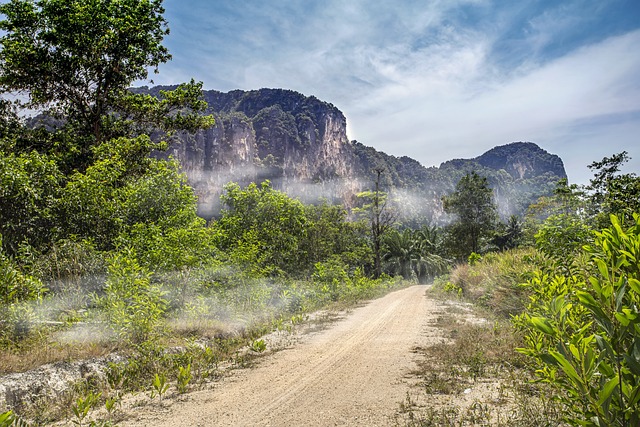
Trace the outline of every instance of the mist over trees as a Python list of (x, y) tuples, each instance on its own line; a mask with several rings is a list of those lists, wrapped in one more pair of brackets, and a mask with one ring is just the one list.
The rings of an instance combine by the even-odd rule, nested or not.
[[(354, 221), (345, 207), (326, 203), (307, 205), (273, 189), (268, 181), (242, 188), (231, 182), (224, 189), (222, 214), (209, 224), (197, 215), (197, 199), (177, 161), (150, 155), (166, 148), (168, 139), (177, 131), (190, 132), (214, 125), (213, 117), (202, 114), (206, 107), (199, 83), (191, 82), (152, 95), (128, 89), (135, 80), (147, 78), (147, 70), (171, 58), (161, 41), (168, 31), (160, 1), (12, 1), (1, 5), (0, 89), (3, 95), (21, 93), (17, 101), (1, 100), (0, 117), (0, 358), (6, 353), (24, 354), (56, 333), (90, 326), (106, 330), (95, 337), (99, 346), (118, 346), (132, 357), (131, 385), (158, 368), (157, 349), (169, 342), (192, 339), (173, 323), (192, 322), (194, 328), (210, 328), (228, 321), (292, 326), (312, 309), (338, 302), (352, 302), (376, 296), (402, 284), (383, 274), (374, 279), (374, 258), (367, 221)], [(223, 353), (213, 338), (206, 353), (190, 355), (210, 362)], [(229, 349), (241, 344), (230, 339)]]

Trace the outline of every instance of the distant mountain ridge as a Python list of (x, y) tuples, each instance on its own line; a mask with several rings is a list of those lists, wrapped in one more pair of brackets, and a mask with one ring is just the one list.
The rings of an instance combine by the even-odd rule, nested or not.
[[(439, 167), (425, 167), (410, 157), (395, 157), (347, 138), (345, 115), (332, 104), (290, 90), (278, 89), (261, 89), (249, 91), (236, 90), (225, 93), (213, 90), (205, 91), (204, 98), (210, 104), (207, 113), (216, 116), (216, 127), (192, 135), (180, 134), (164, 156), (171, 155), (179, 161), (199, 197), (199, 212), (206, 217), (214, 216), (219, 208), (219, 197), (225, 183), (232, 181), (244, 184), (270, 179), (274, 187), (306, 202), (315, 202), (322, 198), (352, 207), (357, 204), (356, 193), (373, 187), (374, 168), (384, 168), (382, 187), (391, 194), (404, 222), (420, 221), (441, 224), (449, 221), (442, 209), (441, 197), (453, 191), (458, 180), (472, 170), (488, 177), (503, 217), (513, 214), (522, 214), (528, 205), (539, 197), (550, 193), (559, 179), (567, 177), (561, 159), (530, 142), (517, 142), (496, 147), (473, 159), (456, 159), (442, 163)], [(171, 87), (138, 88), (153, 94)]]
[(562, 178), (566, 178), (566, 174), (562, 160), (557, 156), (550, 154), (535, 144), (530, 142), (514, 142), (509, 144), (495, 147), (474, 159), (463, 159), (451, 160), (441, 164), (441, 168), (445, 168), (452, 164), (457, 164), (457, 168), (467, 163), (474, 163), (482, 167), (497, 170), (504, 170), (508, 173), (515, 179), (525, 179), (534, 178), (542, 172), (550, 172)]

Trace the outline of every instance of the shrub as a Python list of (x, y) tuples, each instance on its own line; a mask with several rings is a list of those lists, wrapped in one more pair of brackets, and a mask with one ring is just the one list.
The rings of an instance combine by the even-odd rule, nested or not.
[(44, 284), (38, 279), (32, 276), (22, 273), (12, 261), (2, 256), (0, 251), (0, 304), (7, 305), (23, 301), (28, 301), (40, 299), (47, 290)]
[(35, 152), (18, 154), (0, 150), (0, 232), (4, 237), (2, 244), (2, 250), (11, 257), (17, 255), (21, 244), (25, 243), (38, 249), (46, 247), (58, 225), (52, 214), (52, 209), (59, 194), (62, 177), (53, 159), (48, 156), (39, 154)]
[(365, 275), (362, 268), (357, 268), (350, 273), (347, 265), (343, 263), (339, 257), (335, 256), (327, 261), (316, 263), (314, 272), (312, 276), (313, 283), (317, 294), (315, 304), (322, 304), (328, 302), (335, 302), (339, 301), (354, 302), (365, 299), (372, 298), (397, 285), (400, 280), (394, 281), (391, 277), (384, 275), (377, 279), (371, 279)]
[(567, 406), (566, 421), (574, 425), (595, 426), (636, 426), (640, 424), (640, 317), (637, 312), (640, 302), (640, 215), (634, 214), (635, 225), (623, 230), (619, 217), (611, 216), (611, 226), (596, 234), (595, 243), (582, 249), (589, 257), (591, 269), (573, 276), (550, 276), (539, 272), (528, 284), (534, 295), (525, 313), (516, 319), (516, 324), (525, 331), (525, 347), (518, 349), (534, 361), (539, 380), (557, 389), (557, 397)]
[(156, 285), (151, 282), (151, 274), (144, 268), (140, 266), (133, 251), (130, 250), (114, 255), (108, 267), (108, 276), (105, 287), (105, 294), (97, 299), (99, 305), (103, 308), (110, 323), (118, 335), (129, 340), (134, 343), (141, 343), (150, 339), (154, 338), (167, 307), (167, 302), (164, 298), (164, 292)]

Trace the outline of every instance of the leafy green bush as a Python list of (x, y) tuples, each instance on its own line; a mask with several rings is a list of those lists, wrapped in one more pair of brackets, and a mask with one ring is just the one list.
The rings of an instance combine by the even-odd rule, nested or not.
[(119, 246), (133, 248), (141, 265), (156, 272), (177, 271), (206, 266), (213, 263), (218, 252), (213, 243), (213, 230), (207, 227), (204, 220), (197, 218), (187, 225), (178, 227), (167, 227), (152, 223), (138, 223), (132, 226), (126, 231), (120, 234), (116, 241)]
[(272, 188), (269, 182), (265, 181), (259, 186), (253, 183), (242, 190), (238, 184), (232, 183), (227, 185), (221, 199), (226, 206), (219, 221), (212, 224), (217, 232), (216, 243), (221, 250), (231, 250), (235, 247), (245, 245), (253, 248), (249, 251), (242, 251), (256, 255), (249, 259), (244, 260), (261, 268), (273, 269), (273, 273), (284, 272), (293, 273), (300, 268), (300, 250), (301, 243), (306, 233), (307, 221), (304, 206), (300, 201), (289, 197), (285, 194)]
[(567, 406), (566, 421), (574, 425), (593, 426), (636, 426), (640, 424), (640, 316), (637, 311), (640, 304), (640, 215), (634, 214), (635, 225), (623, 230), (619, 217), (611, 216), (611, 226), (597, 233), (593, 244), (582, 248), (590, 260), (589, 269), (572, 276), (551, 276), (540, 273), (529, 282), (533, 297), (525, 313), (516, 319), (516, 324), (525, 331), (525, 346), (519, 350), (533, 360), (540, 381), (548, 383), (558, 391), (557, 397)]
[(482, 256), (480, 254), (473, 252), (467, 258), (469, 266), (473, 266), (478, 262), (482, 260)]
[(149, 153), (158, 146), (152, 142), (148, 136), (144, 135), (136, 138), (120, 138), (101, 145), (96, 151), (97, 160), (82, 173), (78, 172), (70, 176), (58, 204), (57, 213), (62, 239), (74, 234), (82, 239), (92, 239), (99, 250), (109, 250), (114, 248), (117, 237), (138, 224), (156, 224), (164, 229), (186, 227), (196, 221), (196, 199), (192, 188), (188, 186), (184, 175), (180, 174), (177, 162), (150, 158)]
[(560, 214), (558, 215), (553, 215), (546, 219), (535, 236), (536, 246), (541, 252), (555, 260), (560, 262), (563, 266), (567, 267), (572, 263), (573, 259), (583, 246), (592, 240), (592, 230), (579, 218), (573, 215)]
[(34, 310), (30, 303), (32, 301), (41, 301), (48, 289), (39, 279), (22, 272), (12, 259), (6, 257), (1, 249), (2, 238), (0, 234), (0, 342), (16, 342), (23, 338), (30, 332), (32, 321), (34, 317)]
[(12, 256), (17, 255), (20, 244), (26, 243), (39, 249), (47, 246), (57, 225), (52, 213), (60, 190), (62, 176), (53, 160), (49, 157), (35, 152), (20, 154), (6, 153), (0, 150), (0, 232), (4, 237), (2, 249), (7, 255)]
[(22, 273), (15, 264), (5, 257), (0, 253), (0, 305), (7, 305), (23, 301), (29, 301), (42, 298), (47, 289), (45, 285), (38, 279), (32, 276)]
[(221, 199), (225, 206), (220, 219), (210, 225), (215, 231), (213, 236), (215, 244), (226, 256), (226, 261), (245, 270), (255, 277), (306, 277), (313, 272), (315, 263), (325, 261), (334, 255), (339, 255), (347, 264), (361, 266), (369, 264), (372, 257), (365, 238), (367, 226), (360, 222), (353, 223), (347, 220), (347, 212), (344, 207), (323, 203), (317, 206), (304, 205), (300, 201), (272, 188), (270, 182), (266, 181), (259, 185), (251, 184), (244, 188), (234, 183), (227, 184)]
[(341, 291), (352, 281), (347, 272), (348, 267), (338, 258), (334, 257), (325, 262), (316, 263), (314, 272), (312, 276), (312, 280), (317, 286), (319, 293), (324, 300), (336, 301), (339, 299)]
[(366, 276), (361, 268), (356, 268), (350, 272), (348, 267), (339, 257), (335, 256), (324, 262), (316, 263), (312, 279), (315, 291), (314, 304), (321, 305), (331, 302), (342, 301), (353, 302), (374, 297), (378, 295), (392, 287), (397, 286), (398, 282), (385, 275), (378, 279), (372, 279)]
[(134, 343), (142, 343), (156, 336), (159, 326), (167, 307), (167, 302), (164, 298), (164, 292), (156, 285), (151, 282), (151, 275), (148, 270), (139, 265), (134, 251), (129, 250), (125, 252), (114, 255), (108, 267), (108, 276), (105, 287), (104, 296), (97, 298), (98, 305), (104, 309), (106, 317), (118, 335)]

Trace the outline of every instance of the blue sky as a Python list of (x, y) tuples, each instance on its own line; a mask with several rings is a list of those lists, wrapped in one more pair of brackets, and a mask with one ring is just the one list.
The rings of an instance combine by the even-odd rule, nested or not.
[(287, 88), (336, 104), (347, 117), (348, 137), (396, 156), (408, 155), (428, 167), (453, 158), (472, 158), (493, 147), (515, 141), (531, 141), (563, 158), (571, 182), (587, 183), (592, 174), (585, 165), (626, 149), (633, 158), (624, 171), (640, 173), (640, 0), (600, 0), (584, 1), (396, 0), (392, 2), (355, 0), (165, 0), (164, 4), (171, 33), (164, 42), (174, 56), (153, 79), (156, 84), (173, 84), (194, 78), (204, 82), (205, 88), (226, 91), (234, 89)]

